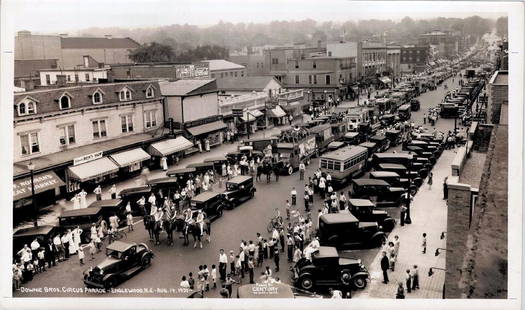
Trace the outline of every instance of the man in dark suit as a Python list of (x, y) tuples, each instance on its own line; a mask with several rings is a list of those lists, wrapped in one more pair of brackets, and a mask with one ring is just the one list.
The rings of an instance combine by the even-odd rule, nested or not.
[(383, 272), (383, 279), (384, 277), (383, 283), (387, 284), (389, 281), (387, 272), (389, 268), (389, 260), (387, 256), (385, 251), (383, 251), (382, 254), (381, 264), (381, 268)]

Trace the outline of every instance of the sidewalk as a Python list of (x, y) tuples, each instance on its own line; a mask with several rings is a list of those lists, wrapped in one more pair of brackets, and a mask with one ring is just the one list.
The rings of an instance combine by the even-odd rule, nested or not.
[[(356, 292), (355, 298), (395, 298), (399, 281), (405, 283), (406, 269), (412, 269), (413, 265), (418, 265), (420, 289), (407, 294), (405, 286), (405, 298), (429, 298), (438, 299), (442, 297), (445, 274), (444, 270), (433, 269), (433, 276), (429, 277), (428, 272), (431, 267), (445, 268), (446, 256), (446, 251), (440, 250), (439, 256), (435, 256), (436, 248), (446, 248), (446, 239), (440, 240), (441, 232), (447, 231), (447, 204), (443, 199), (442, 184), (444, 178), (449, 175), (451, 162), (456, 154), (451, 150), (445, 150), (433, 169), (433, 184), (431, 190), (425, 181), (411, 203), (411, 214), (412, 224), (403, 226), (397, 225), (389, 236), (389, 241), (393, 241), (395, 235), (399, 235), (400, 247), (394, 272), (388, 271), (390, 281), (387, 285), (382, 283), (383, 279), (380, 265), (381, 251), (377, 255), (369, 268), (370, 274), (370, 281), (368, 286), (365, 290)], [(422, 254), (422, 233), (427, 233), (427, 247), (426, 254)]]
[[(238, 142), (233, 143), (224, 143), (214, 148), (209, 152), (196, 153), (184, 158), (180, 160), (178, 164), (169, 166), (169, 169), (174, 168), (183, 168), (190, 164), (203, 162), (206, 158), (225, 155), (229, 152), (237, 150)], [(73, 208), (73, 202), (62, 200), (56, 204), (46, 207), (50, 212), (39, 217), (38, 221), (39, 225), (56, 225), (58, 216), (65, 210), (69, 210)], [(148, 171), (145, 175), (141, 175), (116, 183), (117, 193), (124, 189), (145, 184), (146, 178), (156, 178), (165, 177), (165, 171), (159, 169), (151, 171)], [(250, 138), (256, 138), (269, 137), (274, 134), (279, 132), (281, 128), (287, 127), (284, 125), (265, 130), (260, 130), (250, 135)], [(112, 184), (102, 187), (102, 199), (110, 199), (109, 189)], [(97, 199), (93, 193), (87, 193), (86, 200), (88, 206)], [(302, 122), (306, 122), (308, 117), (303, 114), (304, 119), (296, 118), (293, 124), (298, 124)], [(13, 228), (15, 230), (32, 226), (32, 223), (25, 223)], [(245, 135), (240, 140), (248, 138)]]

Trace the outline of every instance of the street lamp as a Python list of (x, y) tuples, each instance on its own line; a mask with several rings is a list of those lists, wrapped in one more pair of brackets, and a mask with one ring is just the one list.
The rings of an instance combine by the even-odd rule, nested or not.
[(34, 227), (37, 227), (38, 225), (37, 218), (38, 214), (37, 209), (35, 195), (34, 176), (34, 172), (35, 166), (32, 162), (31, 159), (27, 166), (30, 172), (31, 185), (32, 197), (32, 204), (34, 216), (33, 221)]

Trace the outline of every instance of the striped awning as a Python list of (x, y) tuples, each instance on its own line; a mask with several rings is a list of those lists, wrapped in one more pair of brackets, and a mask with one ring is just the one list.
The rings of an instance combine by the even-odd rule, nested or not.
[(263, 116), (264, 114), (258, 110), (253, 110), (251, 111), (243, 112), (243, 116), (241, 118), (242, 121), (245, 122), (250, 122), (255, 121), (257, 117)]
[(178, 138), (165, 140), (155, 143), (151, 144), (148, 149), (148, 153), (154, 156), (163, 157), (161, 156), (166, 156), (189, 149), (193, 146), (193, 143), (181, 136), (177, 137)]
[(95, 160), (76, 166), (72, 166), (68, 167), (69, 175), (70, 178), (75, 179), (81, 182), (89, 181), (90, 180), (113, 173), (118, 172), (119, 168), (114, 162), (107, 157), (102, 157), (102, 158)]
[[(33, 178), (34, 184), (35, 194), (38, 194), (48, 190), (56, 188), (66, 184), (52, 171), (48, 171), (43, 173), (35, 174)], [(18, 200), (24, 198), (30, 197), (32, 194), (32, 186), (30, 177), (19, 179), (13, 181), (13, 200)]]
[(110, 155), (110, 158), (120, 167), (126, 167), (134, 164), (140, 162), (150, 159), (151, 155), (147, 153), (141, 148), (137, 148), (130, 150), (126, 151), (117, 153)]
[(274, 107), (276, 108), (270, 110), (270, 116), (275, 118), (279, 118), (285, 116), (286, 116), (286, 112), (279, 106)]

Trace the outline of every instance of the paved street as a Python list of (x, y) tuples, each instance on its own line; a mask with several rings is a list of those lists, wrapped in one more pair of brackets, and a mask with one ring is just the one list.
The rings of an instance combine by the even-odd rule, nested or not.
[[(290, 176), (281, 176), (277, 184), (273, 179), (269, 185), (264, 182), (256, 183), (257, 192), (255, 198), (226, 213), (212, 224), (212, 240), (210, 244), (205, 244), (203, 249), (182, 246), (182, 239), (177, 239), (175, 245), (171, 247), (165, 243), (156, 247), (150, 241), (142, 223), (137, 224), (134, 232), (128, 234), (127, 240), (139, 243), (143, 242), (150, 246), (156, 255), (151, 266), (146, 270), (120, 285), (119, 288), (152, 288), (139, 295), (183, 297), (189, 294), (170, 290), (178, 287), (181, 277), (191, 272), (196, 273), (198, 265), (207, 264), (210, 269), (212, 264), (217, 264), (219, 249), (238, 251), (240, 240), (255, 240), (257, 231), (267, 237), (266, 227), (277, 206), (283, 215), (285, 211), (285, 202), (293, 185), (299, 190), (298, 207), (300, 211), (304, 210), (301, 194), (304, 183), (299, 180), (298, 172)], [(412, 297), (426, 298), (440, 296), (443, 274), (438, 269), (431, 279), (426, 274), (430, 266), (443, 267), (445, 252), (436, 258), (432, 255), (435, 248), (444, 244), (444, 240), (440, 240), (437, 231), (446, 231), (446, 213), (445, 202), (441, 200), (441, 181), (449, 172), (449, 166), (454, 156), (454, 151), (446, 151), (433, 169), (435, 184), (431, 190), (424, 184), (414, 199), (412, 213), (413, 224), (396, 228), (390, 236), (399, 235), (402, 243), (398, 267), (391, 278), (398, 279), (402, 270), (413, 264), (419, 264), (421, 290)], [(82, 272), (90, 266), (94, 266), (103, 259), (103, 253), (99, 253), (93, 261), (88, 259), (85, 266), (80, 266), (76, 256), (44, 273), (36, 276), (34, 280), (26, 284), (24, 288), (34, 288), (47, 287), (58, 288), (59, 292), (43, 292), (31, 293), (15, 292), (15, 296), (86, 296), (86, 293), (63, 292), (61, 287), (82, 288)], [(386, 289), (380, 281), (380, 270), (378, 276), (378, 248), (367, 250), (351, 251), (356, 258), (360, 258), (371, 271), (371, 281), (367, 289), (356, 294), (357, 297), (394, 297), (397, 282), (393, 281)], [(418, 98), (421, 102), (421, 110), (411, 114), (415, 123), (422, 123), (423, 113), (441, 101), (446, 91), (442, 86), (435, 91), (427, 92)], [(226, 154), (236, 148), (237, 144), (224, 144), (207, 153), (196, 154), (181, 161), (179, 166), (201, 161), (207, 157)], [(284, 252), (281, 256), (281, 270), (275, 275), (285, 282), (290, 283), (289, 266)], [(428, 238), (428, 253), (424, 256), (418, 255), (422, 229), (432, 231)], [(439, 119), (436, 125), (437, 130), (447, 131), (453, 128), (453, 119)], [(118, 190), (135, 185), (140, 177), (117, 184)], [(311, 175), (318, 165), (318, 159), (314, 159), (307, 169), (306, 176)], [(272, 128), (265, 133), (257, 132), (254, 136), (272, 135), (280, 128)], [(430, 200), (438, 202), (430, 210), (426, 208), (425, 202)], [(163, 171), (152, 171), (149, 177), (164, 176)], [(388, 209), (389, 213), (396, 218), (400, 217), (397, 209)], [(218, 297), (218, 289), (206, 294), (207, 297)], [(320, 202), (317, 196), (312, 214), (315, 215)], [(117, 293), (103, 296), (125, 296), (129, 293)], [(273, 260), (268, 259), (264, 264), (274, 267)], [(263, 269), (257, 268), (256, 277), (260, 276)], [(52, 219), (52, 214), (48, 214), (43, 221)], [(94, 200), (92, 193), (88, 198), (88, 202)], [(400, 146), (390, 150), (400, 150)], [(244, 284), (249, 280), (245, 277)]]

